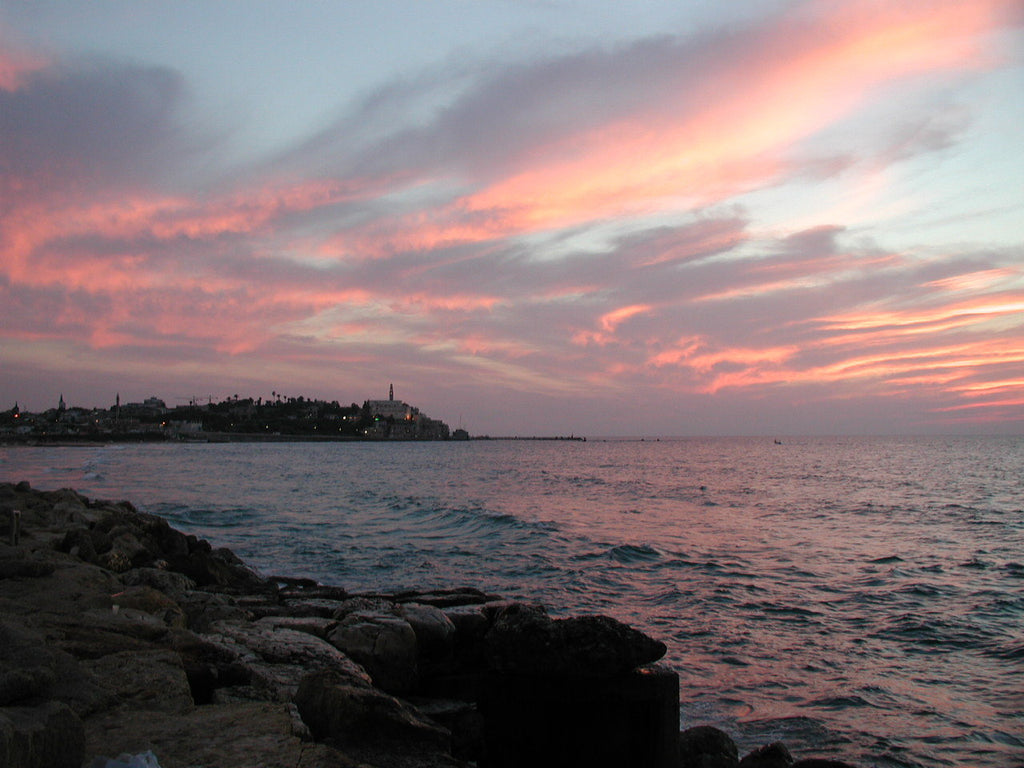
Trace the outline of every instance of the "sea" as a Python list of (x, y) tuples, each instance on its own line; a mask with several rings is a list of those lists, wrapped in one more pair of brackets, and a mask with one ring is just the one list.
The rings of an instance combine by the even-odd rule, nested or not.
[(543, 603), (555, 617), (602, 612), (664, 641), (680, 680), (681, 728), (710, 723), (731, 734), (743, 752), (779, 740), (796, 755), (839, 758), (863, 767), (978, 766), (988, 768), (1024, 767), (1024, 437), (797, 437), (785, 438), (589, 439), (585, 441), (477, 440), (467, 442), (126, 444), (73, 447), (0, 447), (0, 478), (46, 490), (71, 487), (93, 498), (126, 500), (241, 556), (265, 575), (301, 576), (359, 591), (471, 586), (512, 599)]

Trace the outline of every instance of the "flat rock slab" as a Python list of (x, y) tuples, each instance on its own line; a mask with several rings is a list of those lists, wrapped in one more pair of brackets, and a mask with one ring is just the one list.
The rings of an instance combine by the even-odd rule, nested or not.
[(292, 732), (292, 717), (286, 704), (241, 703), (204, 706), (184, 714), (149, 711), (126, 716), (122, 713), (111, 713), (86, 721), (86, 755), (88, 761), (100, 756), (113, 757), (122, 753), (137, 754), (152, 749), (162, 768), (197, 768), (211, 766), (227, 768), (354, 768), (358, 764), (326, 746), (304, 742)]
[(189, 712), (194, 707), (188, 681), (179, 654), (172, 651), (155, 649), (148, 651), (133, 651), (110, 654), (94, 660), (82, 661), (81, 666), (93, 675), (93, 679), (114, 696), (121, 706), (131, 710), (159, 710), (174, 713)]
[(338, 622), (334, 619), (317, 616), (267, 616), (258, 620), (255, 624), (276, 629), (289, 629), (304, 632), (326, 641), (330, 632), (337, 626)]

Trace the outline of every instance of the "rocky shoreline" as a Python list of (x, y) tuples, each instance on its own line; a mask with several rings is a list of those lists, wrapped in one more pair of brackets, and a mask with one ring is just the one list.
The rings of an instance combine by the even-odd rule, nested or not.
[(258, 575), (230, 551), (171, 528), (164, 519), (139, 512), (128, 502), (93, 501), (71, 490), (38, 491), (23, 483), (0, 483), (0, 768), (74, 768), (105, 765), (119, 756), (155, 759), (161, 768), (251, 768), (396, 768), (542, 766), (642, 766), (646, 768), (849, 768), (847, 763), (816, 758), (795, 760), (783, 744), (770, 744), (741, 758), (729, 735), (705, 725), (679, 732), (678, 676), (659, 662), (666, 646), (607, 616), (551, 619), (542, 606), (509, 601), (473, 588), (381, 594), (358, 593), (308, 580)]

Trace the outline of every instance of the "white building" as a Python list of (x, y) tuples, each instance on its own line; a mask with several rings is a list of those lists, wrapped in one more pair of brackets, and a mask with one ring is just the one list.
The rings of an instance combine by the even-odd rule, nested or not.
[(417, 415), (418, 410), (406, 403), (394, 399), (393, 385), (389, 385), (389, 398), (386, 400), (369, 400), (365, 403), (369, 409), (372, 416), (379, 417), (383, 419), (392, 418), (396, 421), (407, 420), (411, 420)]

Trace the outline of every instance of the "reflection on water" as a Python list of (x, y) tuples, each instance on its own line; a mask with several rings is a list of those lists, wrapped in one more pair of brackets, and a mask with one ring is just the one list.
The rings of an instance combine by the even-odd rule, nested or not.
[(230, 547), (265, 571), (309, 576), (355, 589), (471, 585), (514, 597), (543, 601), (557, 611), (610, 613), (670, 643), (669, 660), (680, 672), (683, 724), (714, 723), (737, 735), (747, 748), (776, 738), (869, 765), (1004, 765), (1023, 762), (1022, 698), (1015, 682), (1024, 660), (1024, 501), (1024, 441), (1009, 439), (814, 439), (773, 441), (738, 438), (649, 442), (538, 443), (154, 445), (56, 449), (0, 449), (0, 474), (45, 488), (72, 486), (92, 496), (126, 498), (183, 528)]

